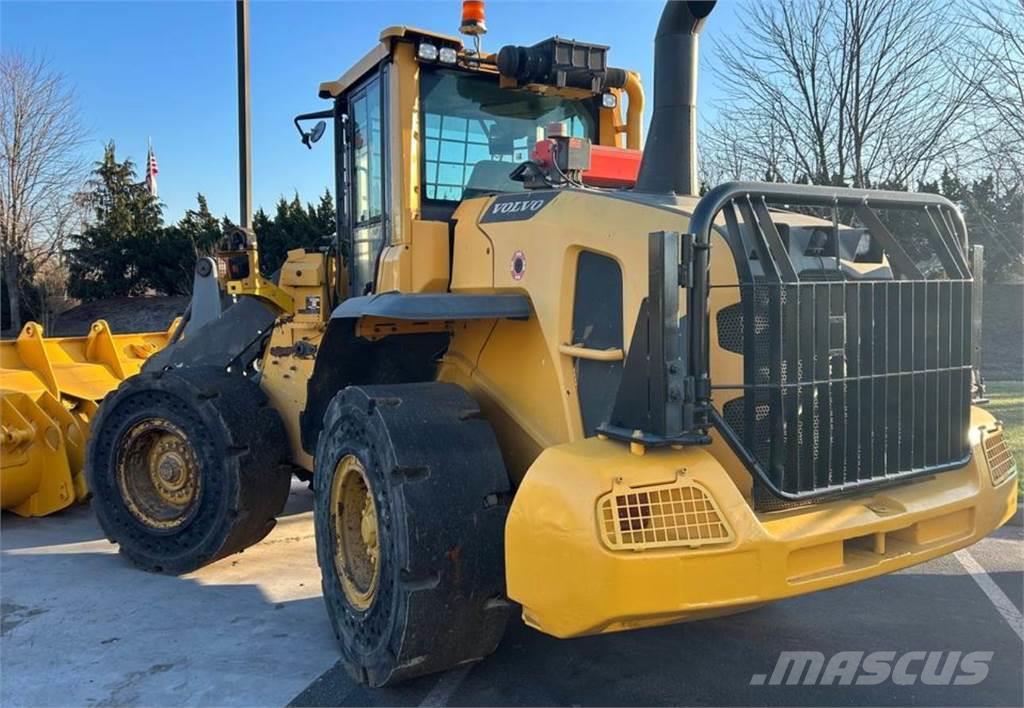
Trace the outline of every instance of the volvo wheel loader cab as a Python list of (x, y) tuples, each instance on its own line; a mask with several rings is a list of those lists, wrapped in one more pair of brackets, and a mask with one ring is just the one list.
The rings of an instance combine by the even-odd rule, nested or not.
[[(489, 54), (454, 37), (403, 27), (386, 29), (374, 50), (338, 79), (319, 86), (331, 108), (296, 118), (307, 146), (315, 142), (301, 122), (331, 119), (336, 161), (338, 239), (324, 250), (291, 252), (275, 283), (259, 274), (255, 238), (242, 232), (222, 255), (224, 289), (238, 301), (216, 318), (203, 319), (105, 402), (89, 453), (89, 470), (107, 533), (146, 567), (191, 569), (257, 540), (274, 521), (287, 468), (313, 475), (317, 551), (327, 608), (346, 665), (355, 678), (377, 686), (478, 659), (493, 650), (517, 604), (527, 624), (557, 637), (570, 637), (707, 617), (891, 572), (968, 545), (1003, 523), (1013, 513), (1017, 492), (999, 424), (974, 405), (980, 284), (960, 213), (949, 201), (933, 195), (774, 184), (728, 183), (696, 196), (695, 119), (697, 37), (714, 3), (668, 3), (657, 32), (654, 109), (645, 152), (639, 155), (642, 93), (637, 75), (608, 66), (607, 47), (554, 38)], [(464, 26), (479, 33), (484, 19), (473, 6)]]

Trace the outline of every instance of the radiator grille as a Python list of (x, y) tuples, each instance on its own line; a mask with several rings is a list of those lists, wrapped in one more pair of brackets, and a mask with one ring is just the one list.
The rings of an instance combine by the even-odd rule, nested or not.
[[(971, 392), (971, 281), (953, 279), (920, 281), (810, 281), (771, 283), (759, 281), (743, 286), (741, 302), (718, 311), (719, 346), (734, 351), (739, 330), (744, 358), (743, 395), (726, 403), (721, 414), (765, 472), (772, 487), (788, 496), (821, 495), (964, 464), (969, 456), (967, 429)], [(719, 382), (717, 388), (742, 388)]]
[(730, 542), (735, 537), (714, 500), (704, 487), (695, 482), (681, 478), (672, 484), (633, 488), (617, 485), (615, 489), (599, 499), (597, 508), (599, 525), (605, 545), (612, 550), (640, 550), (683, 546), (692, 547)]
[(1016, 463), (1011, 451), (1006, 443), (1002, 428), (984, 438), (983, 447), (993, 484), (998, 485), (1014, 474), (1016, 470)]

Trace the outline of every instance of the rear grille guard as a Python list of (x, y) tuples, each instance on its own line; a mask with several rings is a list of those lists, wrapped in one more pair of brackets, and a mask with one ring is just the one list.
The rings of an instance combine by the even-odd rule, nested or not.
[[(972, 248), (968, 265), (966, 229), (956, 206), (938, 195), (779, 184), (725, 183), (700, 199), (690, 220), (690, 233), (656, 232), (649, 235), (649, 295), (642, 304), (612, 413), (599, 432), (612, 438), (649, 445), (707, 444), (713, 427), (752, 474), (756, 486), (783, 501), (801, 501), (842, 495), (963, 466), (971, 458), (966, 428), (980, 354), (980, 247)], [(825, 207), (853, 214), (887, 258), (894, 280), (823, 280), (820, 274), (798, 273), (768, 208), (770, 204), (788, 208)], [(709, 368), (709, 290), (720, 285), (740, 289), (740, 303), (718, 312), (719, 346), (744, 354), (743, 382), (711, 382)], [(913, 212), (930, 227), (927, 240), (947, 277), (929, 280), (877, 215), (879, 209)], [(738, 285), (708, 282), (711, 228), (724, 237), (737, 263)], [(680, 287), (684, 288), (689, 316), (677, 320)], [(720, 410), (713, 402), (713, 391), (732, 397)]]

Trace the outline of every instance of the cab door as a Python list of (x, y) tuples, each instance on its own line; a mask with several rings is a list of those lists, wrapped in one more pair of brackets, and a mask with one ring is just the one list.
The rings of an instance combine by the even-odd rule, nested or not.
[(345, 113), (348, 117), (347, 125), (349, 201), (348, 225), (350, 234), (349, 275), (351, 294), (355, 297), (373, 292), (379, 258), (382, 250), (389, 240), (387, 154), (386, 133), (383, 127), (387, 125), (387, 64), (347, 94)]

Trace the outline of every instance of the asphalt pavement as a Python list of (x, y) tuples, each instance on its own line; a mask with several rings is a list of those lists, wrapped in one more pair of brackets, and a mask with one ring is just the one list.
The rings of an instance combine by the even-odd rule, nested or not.
[[(296, 484), (285, 515), (268, 538), (247, 551), (180, 578), (147, 574), (131, 568), (102, 536), (87, 506), (42, 519), (23, 519), (4, 513), (0, 530), (0, 705), (47, 705), (741, 705), (1024, 706), (1024, 638), (1020, 624), (1024, 603), (1024, 536), (1020, 527), (1007, 526), (969, 549), (890, 576), (762, 607), (744, 614), (681, 625), (572, 640), (555, 640), (514, 621), (497, 653), (483, 662), (387, 689), (368, 689), (354, 684), (337, 664), (337, 652), (323, 606), (314, 551), (310, 492)], [(863, 670), (852, 685), (768, 685), (781, 652), (818, 652), (827, 662), (840, 653), (857, 658), (875, 652), (892, 652), (894, 662), (905, 656), (914, 682), (890, 680), (860, 685)], [(924, 681), (922, 667), (928, 651), (954, 663), (972, 652), (982, 652), (984, 677), (971, 685), (940, 685)]]

